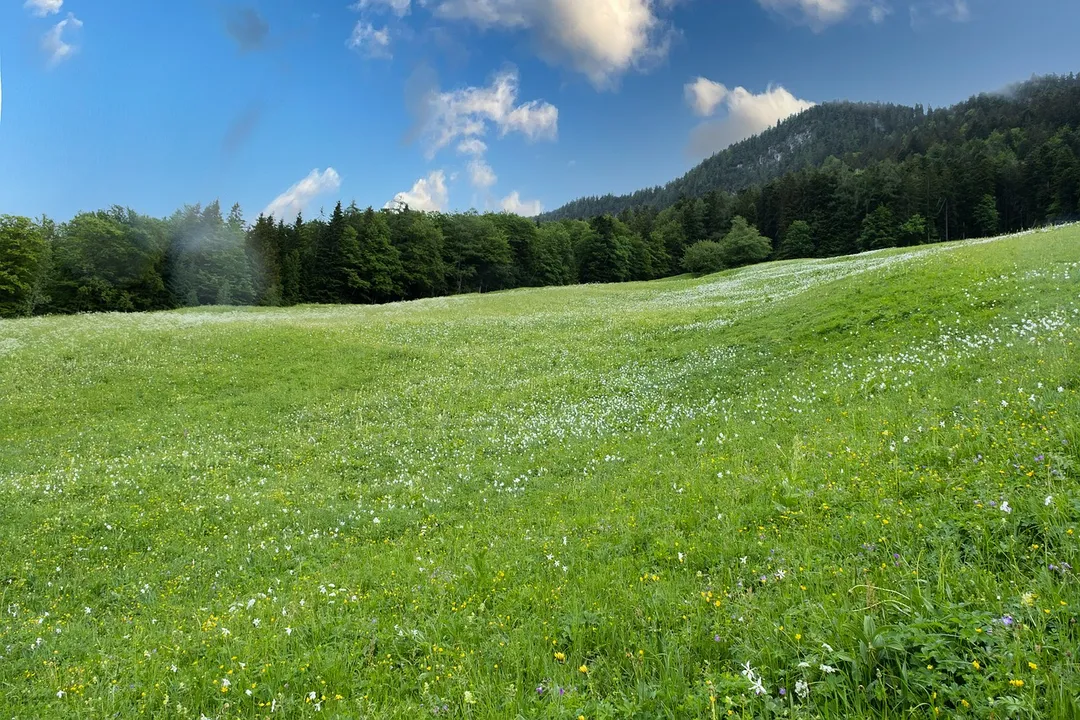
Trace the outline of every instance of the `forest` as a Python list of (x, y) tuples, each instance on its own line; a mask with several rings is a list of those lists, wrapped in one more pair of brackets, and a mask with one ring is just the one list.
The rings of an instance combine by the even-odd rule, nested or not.
[[(990, 235), (1074, 219), (1080, 214), (1080, 77), (1070, 75), (1038, 78), (997, 95), (984, 94), (946, 110), (841, 104), (816, 107), (703, 163), (672, 186), (629, 196), (585, 199), (542, 220), (492, 213), (422, 213), (405, 207), (377, 210), (338, 203), (330, 215), (284, 222), (263, 216), (248, 225), (238, 205), (225, 215), (218, 202), (184, 207), (163, 220), (120, 207), (79, 214), (67, 222), (0, 214), (0, 317), (106, 311), (144, 311), (205, 305), (290, 305), (304, 303), (375, 303), (522, 287), (653, 279), (687, 272), (706, 273), (770, 259), (837, 256), (868, 250)], [(759, 157), (755, 174), (744, 170), (754, 152)], [(733, 192), (732, 177), (752, 183)]]

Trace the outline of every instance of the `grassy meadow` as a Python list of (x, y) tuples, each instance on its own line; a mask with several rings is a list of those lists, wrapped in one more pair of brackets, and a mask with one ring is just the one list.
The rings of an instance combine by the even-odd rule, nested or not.
[(380, 306), (217, 309), (0, 321), (0, 719), (63, 718), (511, 718), (1080, 718), (1080, 585), (1080, 226), (1005, 238), (764, 265), (698, 279), (518, 291)]

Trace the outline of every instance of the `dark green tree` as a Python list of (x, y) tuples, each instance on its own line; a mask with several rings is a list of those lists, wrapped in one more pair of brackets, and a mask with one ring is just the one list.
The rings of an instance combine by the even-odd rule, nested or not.
[(437, 222), (428, 214), (407, 209), (389, 212), (388, 217), (392, 244), (398, 251), (402, 267), (400, 280), (404, 295), (409, 298), (433, 297), (446, 291), (446, 268), (442, 257), (444, 240), (442, 230)]
[(579, 264), (579, 276), (581, 281), (587, 283), (601, 283), (620, 282), (631, 278), (632, 236), (626, 225), (613, 216), (605, 215), (593, 219), (590, 223), (592, 233), (577, 251)]
[(690, 246), (684, 255), (682, 263), (685, 270), (696, 275), (703, 275), (721, 271), (725, 266), (725, 251), (721, 243), (710, 241), (702, 241)]
[(982, 237), (988, 237), (996, 235), (999, 228), (999, 214), (995, 197), (986, 193), (975, 207), (974, 212), (974, 230), (976, 235)]
[(779, 257), (785, 259), (814, 257), (815, 249), (812, 230), (809, 224), (802, 220), (796, 220), (788, 227), (779, 249)]
[(886, 206), (880, 205), (864, 219), (860, 239), (860, 245), (865, 250), (873, 250), (898, 246), (898, 232), (892, 211)]

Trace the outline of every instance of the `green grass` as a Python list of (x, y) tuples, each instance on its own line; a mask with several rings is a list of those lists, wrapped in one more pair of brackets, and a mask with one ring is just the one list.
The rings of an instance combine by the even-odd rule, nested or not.
[(0, 322), (0, 718), (773, 718), (1071, 718), (1080, 716), (1080, 590), (1073, 567), (1080, 567), (1080, 227), (1054, 232), (829, 260), (776, 263), (695, 280), (521, 291), (377, 307), (199, 310), (152, 314), (44, 318)]

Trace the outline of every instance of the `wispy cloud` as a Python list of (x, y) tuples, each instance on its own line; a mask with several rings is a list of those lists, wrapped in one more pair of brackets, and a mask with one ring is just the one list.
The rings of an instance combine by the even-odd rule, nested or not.
[(882, 23), (891, 10), (883, 0), (758, 0), (760, 6), (806, 24), (817, 32), (846, 19), (859, 9), (865, 10), (873, 23)]
[(448, 92), (431, 92), (426, 99), (424, 111), (426, 117), (423, 132), (428, 138), (428, 156), (433, 157), (440, 150), (460, 139), (476, 139), (485, 135), (493, 125), (502, 136), (517, 132), (530, 140), (553, 139), (557, 138), (559, 111), (555, 106), (543, 101), (534, 101), (518, 104), (519, 76), (516, 69), (511, 68), (498, 73), (487, 87), (470, 87)]
[(468, 170), (471, 184), (476, 188), (482, 190), (488, 189), (496, 184), (498, 179), (493, 169), (487, 162), (480, 158), (476, 157), (468, 163)]
[(368, 57), (388, 59), (392, 58), (390, 33), (388, 26), (377, 30), (370, 22), (358, 21), (354, 27), (353, 31), (347, 43), (348, 47)]
[(368, 9), (378, 10), (383, 9), (388, 10), (399, 17), (403, 17), (409, 14), (411, 5), (410, 0), (358, 0), (349, 7), (354, 10), (361, 11)]
[(913, 3), (909, 7), (911, 26), (916, 29), (935, 20), (942, 20), (959, 23), (965, 23), (971, 20), (972, 14), (967, 0), (928, 0), (930, 1)]
[(264, 215), (271, 216), (283, 221), (290, 221), (295, 218), (297, 214), (305, 210), (313, 199), (320, 195), (337, 190), (341, 185), (341, 177), (331, 166), (324, 171), (315, 169), (307, 176), (274, 199), (263, 211)]
[(55, 67), (72, 56), (77, 52), (78, 47), (65, 41), (64, 37), (66, 29), (77, 30), (83, 28), (83, 23), (70, 12), (65, 19), (58, 22), (42, 37), (42, 48), (46, 54), (49, 67)]

